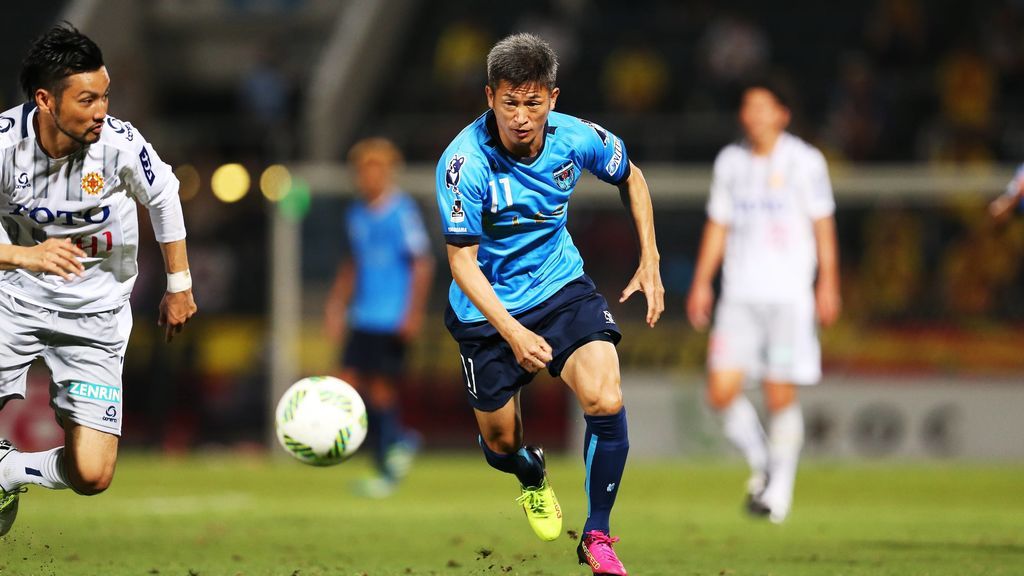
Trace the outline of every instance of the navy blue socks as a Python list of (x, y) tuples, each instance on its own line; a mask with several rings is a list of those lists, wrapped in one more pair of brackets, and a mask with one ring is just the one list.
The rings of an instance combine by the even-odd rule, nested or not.
[(584, 528), (584, 534), (592, 530), (598, 530), (608, 534), (610, 513), (616, 497), (627, 457), (629, 446), (625, 407), (616, 415), (596, 416), (585, 415), (586, 427), (584, 442), (584, 455), (586, 474), (585, 487), (588, 499), (588, 516)]
[(489, 465), (500, 471), (516, 475), (521, 485), (525, 487), (539, 487), (543, 480), (544, 473), (543, 464), (524, 448), (520, 448), (515, 454), (502, 454), (495, 452), (489, 448), (479, 435), (478, 441)]

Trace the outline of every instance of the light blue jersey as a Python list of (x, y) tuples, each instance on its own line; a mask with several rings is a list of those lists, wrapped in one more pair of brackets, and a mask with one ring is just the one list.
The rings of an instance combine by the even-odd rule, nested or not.
[[(463, 245), (478, 243), (478, 264), (502, 303), (512, 315), (524, 312), (540, 304), (565, 285), (583, 274), (583, 262), (566, 229), (568, 202), (583, 169), (612, 184), (622, 183), (629, 176), (629, 164), (622, 140), (597, 125), (556, 111), (549, 114), (542, 151), (529, 162), (521, 162), (501, 146), (493, 113), (488, 111), (463, 130), (446, 149), (438, 165), (436, 175), (436, 195), (447, 243)], [(485, 317), (453, 281), (449, 291), (450, 304), (462, 322), (482, 321)]]
[(346, 216), (346, 225), (356, 277), (353, 297), (349, 309), (349, 324), (352, 329), (391, 333), (398, 331), (408, 311), (411, 288), (411, 267), (413, 259), (428, 254), (429, 243), (416, 203), (403, 193), (394, 193), (379, 206), (371, 207), (361, 200), (353, 202)]

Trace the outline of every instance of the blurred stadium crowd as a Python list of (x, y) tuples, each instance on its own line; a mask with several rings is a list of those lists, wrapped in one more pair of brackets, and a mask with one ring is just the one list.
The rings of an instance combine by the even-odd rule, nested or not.
[[(735, 102), (744, 80), (767, 71), (785, 80), (797, 98), (795, 132), (825, 150), (834, 173), (877, 163), (990, 165), (1024, 160), (1024, 1), (891, 0), (775, 3), (691, 1), (540, 0), (506, 8), (471, 0), (407, 3), (412, 14), (381, 81), (359, 111), (351, 139), (378, 134), (395, 140), (410, 163), (432, 164), (453, 135), (483, 110), (484, 59), (492, 42), (513, 31), (533, 31), (549, 40), (561, 58), (559, 109), (604, 124), (623, 137), (636, 164), (670, 163), (709, 166), (717, 150), (736, 137)], [(156, 243), (144, 239), (133, 306), (137, 321), (127, 368), (130, 443), (186, 448), (203, 442), (261, 441), (266, 419), (270, 205), (257, 193), (227, 205), (210, 194), (208, 176), (221, 164), (238, 161), (258, 175), (269, 164), (303, 162), (311, 156), (304, 122), (315, 60), (333, 25), (336, 3), (325, 0), (157, 0), (103, 16), (116, 24), (130, 19), (133, 32), (117, 41), (129, 44), (107, 61), (113, 80), (111, 113), (134, 122), (172, 166), (188, 165), (194, 185), (182, 188), (196, 297), (202, 311), (195, 330), (169, 349), (161, 346), (154, 320), (163, 282)], [(836, 188), (846, 318), (825, 340), (826, 370), (899, 369), (1016, 373), (1024, 369), (1017, 356), (983, 344), (966, 332), (982, 326), (988, 340), (1024, 344), (1015, 327), (1024, 317), (1024, 227), (1018, 222), (995, 228), (985, 218), (986, 190), (949, 200), (847, 201)], [(700, 372), (703, 340), (685, 328), (682, 307), (704, 218), (702, 200), (658, 209), (658, 190), (653, 190), (669, 307), (662, 335), (624, 342), (623, 364)], [(618, 209), (579, 207), (569, 223), (581, 252), (603, 256), (588, 260), (588, 272), (607, 291), (617, 291), (636, 255), (615, 238), (628, 237), (629, 222)], [(309, 300), (320, 299), (342, 253), (342, 199), (315, 197), (305, 223), (303, 273)], [(14, 70), (32, 38), (75, 6), (75, 2), (16, 3), (6, 8), (21, 25), (6, 35), (1, 56), (7, 75), (0, 99), (7, 108), (20, 102)], [(421, 345), (416, 378), (457, 378), (439, 320)], [(430, 307), (436, 317), (443, 309), (449, 277), (440, 268)], [(909, 346), (935, 341), (937, 360), (908, 355)], [(423, 199), (424, 218), (436, 230), (433, 201)], [(450, 403), (463, 410), (461, 393), (452, 385)], [(871, 339), (889, 346), (885, 352), (864, 347)], [(434, 234), (436, 254), (443, 264), (441, 235)], [(111, 42), (97, 37), (106, 52)]]

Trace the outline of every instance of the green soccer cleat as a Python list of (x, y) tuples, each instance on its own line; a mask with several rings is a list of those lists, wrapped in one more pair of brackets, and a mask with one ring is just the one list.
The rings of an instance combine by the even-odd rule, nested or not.
[[(18, 511), (20, 494), (26, 492), (27, 488), (22, 487), (13, 489), (9, 491), (0, 487), (0, 537), (6, 535), (10, 530), (14, 523)], [(0, 439), (0, 462), (11, 453), (16, 451), (12, 443), (5, 439)]]
[[(522, 505), (529, 522), (536, 535), (544, 541), (552, 541), (557, 539), (561, 533), (562, 527), (562, 513), (557, 498), (545, 473), (541, 485), (537, 487), (521, 487), (523, 493), (515, 501)], [(527, 447), (543, 464), (544, 460), (543, 453), (540, 448)]]

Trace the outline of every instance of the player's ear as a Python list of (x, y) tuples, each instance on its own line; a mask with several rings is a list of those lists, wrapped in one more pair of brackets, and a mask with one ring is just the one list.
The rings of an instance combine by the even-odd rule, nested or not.
[(40, 110), (51, 114), (55, 114), (55, 96), (48, 91), (42, 88), (35, 90), (34, 99), (36, 105)]
[(550, 95), (550, 110), (554, 110), (555, 108), (557, 98), (560, 93), (560, 88), (556, 87), (551, 90)]
[(494, 92), (490, 86), (491, 85), (485, 85), (485, 93), (487, 100), (488, 106), (491, 110), (494, 108)]

